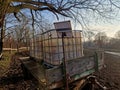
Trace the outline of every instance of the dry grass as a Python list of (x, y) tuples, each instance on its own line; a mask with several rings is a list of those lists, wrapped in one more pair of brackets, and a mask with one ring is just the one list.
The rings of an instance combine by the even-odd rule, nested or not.
[(105, 84), (103, 85), (106, 85), (109, 89), (110, 90), (120, 90), (120, 80), (119, 82), (120, 78), (120, 57), (118, 56), (113, 55), (109, 54), (105, 54), (105, 62), (104, 60), (106, 67), (98, 73), (98, 77), (99, 76), (101, 82)]
[(9, 67), (11, 59), (11, 57), (15, 52), (14, 50), (11, 54), (9, 51), (4, 51), (3, 53), (3, 57), (1, 61), (0, 59), (0, 78), (2, 76)]

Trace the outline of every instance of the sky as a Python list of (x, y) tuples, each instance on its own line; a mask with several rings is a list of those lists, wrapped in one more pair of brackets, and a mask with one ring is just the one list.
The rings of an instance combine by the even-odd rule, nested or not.
[[(120, 21), (116, 21), (116, 23), (108, 23), (110, 22), (106, 23), (96, 24), (91, 23), (88, 27), (91, 31), (96, 32), (105, 32), (106, 33), (108, 37), (114, 37), (116, 32), (120, 30)], [(74, 29), (77, 30), (75, 29), (79, 30), (83, 30), (78, 22), (77, 25), (74, 24), (72, 20), (71, 19), (72, 27), (73, 31)], [(63, 19), (61, 20), (55, 20), (55, 22), (63, 21), (67, 20), (71, 20), (69, 19)]]
[(90, 28), (97, 31), (106, 32), (106, 34), (110, 37), (114, 37), (115, 33), (120, 30), (120, 26), (118, 21), (118, 24), (114, 25), (115, 24), (112, 25), (108, 23), (108, 25), (101, 25), (91, 26)]
[[(113, 19), (108, 20), (107, 22), (107, 20), (103, 20), (102, 22), (102, 20), (98, 20), (98, 21), (97, 23), (96, 19), (90, 18), (91, 20), (89, 24), (88, 23), (88, 27), (91, 31), (95, 32), (93, 31), (98, 32), (106, 32), (107, 36), (110, 37), (114, 37), (116, 32), (119, 30), (120, 30), (120, 16), (119, 18), (120, 14), (119, 12), (118, 16), (117, 16)], [(72, 25), (72, 29), (82, 30), (81, 25), (78, 23), (74, 23), (74, 21), (69, 18), (68, 18), (61, 16), (60, 15), (59, 20), (57, 19), (55, 15), (51, 14), (48, 14), (48, 12), (44, 12), (44, 14), (43, 14), (45, 17), (46, 18), (50, 21), (49, 22), (53, 23), (56, 22), (62, 21), (71, 20)], [(88, 18), (89, 20), (89, 17)]]
[[(119, 25), (120, 21), (120, 14), (118, 11), (118, 16), (115, 17), (116, 20), (111, 19), (109, 23), (109, 20), (107, 23), (107, 20), (102, 21), (101, 18), (98, 20), (93, 17), (94, 18), (90, 17), (93, 15), (87, 15), (86, 17), (90, 20), (89, 24), (87, 23), (88, 24), (88, 28), (92, 31), (99, 32), (106, 32), (109, 37), (114, 37), (115, 33), (119, 30), (120, 30), (120, 23)], [(76, 22), (75, 24), (74, 21), (69, 18), (68, 18), (61, 16), (60, 15), (59, 20), (57, 19), (55, 15), (52, 15), (54, 14), (47, 11), (45, 11), (41, 13), (43, 13), (44, 18), (48, 19), (48, 23), (49, 21), (52, 25), (55, 21), (56, 22), (62, 21), (71, 20), (72, 25), (72, 29), (82, 30), (83, 28), (82, 29), (80, 24)], [(24, 12), (26, 13), (26, 9)]]
[[(91, 31), (96, 32), (106, 32), (107, 36), (110, 37), (114, 37), (116, 32), (119, 30), (120, 30), (120, 23), (119, 25), (120, 21), (118, 20), (114, 21), (116, 20), (111, 20), (110, 24), (109, 22), (104, 22), (106, 23), (102, 22), (97, 23), (94, 21), (90, 23), (89, 23), (88, 27)], [(56, 17), (56, 16), (50, 13), (49, 15), (48, 12), (46, 12), (42, 15), (44, 15), (47, 20), (48, 18), (48, 23), (49, 21), (52, 25), (54, 22), (65, 21), (70, 20), (72, 25), (72, 29), (75, 30), (82, 30), (85, 31), (80, 27), (82, 26), (78, 23), (74, 23), (74, 21), (69, 18), (68, 18), (61, 16), (60, 15), (59, 21)]]

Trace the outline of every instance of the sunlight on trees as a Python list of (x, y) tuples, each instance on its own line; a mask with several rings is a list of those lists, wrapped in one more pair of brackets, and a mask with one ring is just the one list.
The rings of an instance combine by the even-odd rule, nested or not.
[[(20, 20), (18, 15), (20, 14), (26, 16), (26, 15), (28, 12), (30, 13), (32, 18), (31, 18), (33, 22), (32, 24), (33, 30), (34, 28), (35, 18), (39, 18), (40, 16), (40, 12), (47, 11), (51, 12), (52, 13), (56, 16), (57, 19), (59, 19), (59, 15), (66, 16), (64, 17), (69, 17), (75, 20), (80, 23), (80, 24), (83, 28), (86, 27), (87, 20), (90, 20), (90, 17), (103, 17), (100, 19), (111, 19), (115, 17), (117, 13), (115, 8), (119, 8), (120, 2), (119, 0), (86, 0), (0, 0), (0, 28), (1, 32), (0, 47), (0, 54), (2, 51), (3, 43), (2, 45), (3, 40), (3, 36), (4, 32), (3, 31), (4, 21), (7, 14), (14, 14), (14, 16), (19, 22)], [(25, 13), (21, 12), (24, 10), (28, 10), (28, 9), (30, 10)]]

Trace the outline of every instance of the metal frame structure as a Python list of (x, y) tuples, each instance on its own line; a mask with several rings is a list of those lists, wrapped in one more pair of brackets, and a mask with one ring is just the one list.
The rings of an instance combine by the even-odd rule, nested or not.
[[(62, 32), (59, 32), (55, 30), (49, 30), (49, 31), (33, 36), (36, 38), (32, 40), (31, 39), (30, 50), (30, 55), (40, 61), (40, 60), (44, 60), (47, 63), (54, 65), (60, 65), (62, 62), (63, 57), (67, 60), (78, 58), (83, 56), (83, 52), (82, 41), (81, 31), (79, 30), (74, 30), (70, 31), (70, 30), (65, 31), (67, 30), (62, 30)], [(65, 37), (63, 38), (61, 33), (65, 32), (67, 36), (63, 36)], [(62, 40), (64, 41), (64, 46), (63, 44)], [(65, 49), (63, 52), (63, 46)], [(63, 53), (66, 53), (64, 54), (65, 56), (63, 56)], [(70, 37), (69, 35), (70, 33)]]
[[(67, 90), (69, 89), (69, 85), (74, 82), (82, 79), (83, 78), (88, 76), (96, 71), (101, 70), (99, 69), (103, 68), (104, 63), (103, 60), (104, 56), (104, 52), (98, 50), (95, 54), (91, 56), (87, 56), (87, 57), (83, 55), (82, 38), (81, 31), (79, 30), (64, 30), (58, 31), (54, 29), (55, 30), (50, 30), (41, 34), (38, 34), (34, 36), (36, 38), (32, 38), (30, 44), (30, 57), (32, 57), (33, 58), (27, 61), (22, 61), (24, 69), (25, 70), (29, 71), (38, 81), (41, 86), (46, 90), (51, 89), (62, 87), (65, 87), (65, 90)], [(45, 67), (43, 66), (47, 66), (47, 68)], [(33, 59), (34, 57), (34, 61)], [(41, 62), (43, 63), (40, 63)]]

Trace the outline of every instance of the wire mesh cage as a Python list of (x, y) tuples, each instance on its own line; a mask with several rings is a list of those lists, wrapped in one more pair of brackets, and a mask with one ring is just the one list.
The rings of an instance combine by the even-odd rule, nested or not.
[[(63, 56), (66, 61), (69, 60), (78, 58), (83, 56), (82, 38), (81, 31), (79, 30), (63, 30), (59, 32), (60, 31), (55, 30), (52, 30), (48, 31), (44, 33), (36, 35), (35, 36), (32, 40), (31, 38), (30, 47), (30, 55), (40, 61), (40, 60), (44, 60), (44, 62), (54, 65), (60, 65), (63, 61)], [(61, 35), (64, 33), (64, 36)]]

